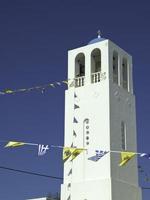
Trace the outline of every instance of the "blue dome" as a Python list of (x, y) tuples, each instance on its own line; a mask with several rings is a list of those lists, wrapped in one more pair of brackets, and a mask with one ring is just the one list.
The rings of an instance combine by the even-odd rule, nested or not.
[(99, 37), (97, 38), (96, 38), (90, 41), (88, 44), (92, 44), (106, 40), (107, 39)]

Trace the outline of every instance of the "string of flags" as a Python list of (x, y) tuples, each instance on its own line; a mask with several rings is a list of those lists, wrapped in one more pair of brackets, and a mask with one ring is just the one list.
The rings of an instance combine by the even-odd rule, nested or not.
[(72, 79), (73, 80), (67, 79), (69, 80), (58, 81), (51, 83), (46, 84), (32, 87), (28, 88), (22, 88), (14, 90), (9, 88), (5, 89), (1, 91), (0, 90), (0, 95), (4, 95), (13, 94), (27, 92), (35, 91), (39, 91), (43, 93), (45, 93), (43, 92), (50, 88), (55, 88), (59, 86), (67, 85), (68, 87), (72, 87), (74, 86), (74, 82), (76, 82)]
[[(76, 79), (67, 79), (69, 80), (56, 81), (52, 83), (49, 83), (45, 84), (32, 87), (28, 88), (24, 88), (16, 89), (7, 88), (3, 90), (0, 91), (0, 95), (8, 95), (12, 94), (21, 93), (35, 91), (41, 91), (39, 92), (44, 93), (47, 89), (51, 88), (55, 88), (60, 86), (67, 85), (69, 87), (74, 87), (75, 85)], [(106, 72), (102, 72), (104, 73), (101, 73), (101, 80), (105, 80), (106, 76)]]
[[(80, 102), (77, 102), (78, 97), (75, 91), (75, 87), (74, 90), (73, 96), (74, 102), (74, 104), (72, 108), (73, 108), (73, 116), (72, 118), (73, 122), (72, 137), (70, 138), (72, 138), (71, 142), (72, 141), (71, 146), (72, 148), (67, 148), (66, 146), (63, 150), (63, 161), (65, 162), (70, 159), (70, 161), (72, 161), (76, 158), (74, 157), (77, 156), (85, 149), (77, 149), (73, 148), (76, 142), (76, 137), (77, 139), (78, 134), (76, 134), (75, 129), (75, 127), (78, 127), (78, 123), (79, 121), (77, 120), (80, 120), (76, 118), (76, 109), (78, 109), (81, 107), (78, 105), (76, 105)], [(69, 171), (68, 176), (69, 176), (67, 188), (68, 188), (68, 192), (67, 196), (68, 194), (67, 200), (70, 200), (71, 198), (71, 190), (72, 186), (71, 181), (72, 183), (73, 166), (73, 161), (69, 168)]]
[[(51, 148), (59, 148), (63, 149), (63, 154), (62, 159), (65, 163), (68, 160), (72, 161), (84, 151), (86, 151), (88, 155), (88, 149), (82, 148), (72, 147), (68, 147), (52, 145), (46, 145), (42, 144), (30, 143), (14, 141), (7, 141), (7, 142), (4, 147), (7, 148), (13, 148), (20, 147), (26, 145), (30, 145), (39, 147), (38, 148), (38, 156), (42, 156), (46, 154), (50, 149)], [(125, 151), (111, 151), (95, 150), (95, 152), (92, 157), (88, 158), (88, 160), (94, 161), (96, 162), (103, 158), (105, 155), (111, 152), (114, 153), (119, 153), (120, 155), (120, 161), (119, 165), (120, 167), (124, 166), (133, 158), (137, 155), (138, 155), (142, 158), (145, 158), (150, 159), (150, 154), (148, 153), (129, 152)], [(0, 141), (0, 142), (4, 142), (5, 141)]]

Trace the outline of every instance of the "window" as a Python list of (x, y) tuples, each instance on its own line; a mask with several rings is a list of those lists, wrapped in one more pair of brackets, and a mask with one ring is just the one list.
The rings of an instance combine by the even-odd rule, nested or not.
[(98, 49), (94, 49), (91, 54), (91, 69), (92, 73), (100, 72), (101, 70), (101, 51)]
[(123, 58), (122, 63), (122, 74), (123, 84), (122, 85), (124, 89), (128, 90), (128, 70), (127, 59), (125, 58)]
[(91, 74), (92, 83), (100, 82), (100, 78), (101, 66), (101, 52), (100, 50), (96, 48), (96, 49), (93, 50), (91, 54), (91, 70), (92, 76)]
[(80, 77), (85, 76), (85, 57), (83, 53), (79, 53), (76, 57), (75, 62), (75, 77)]
[(122, 120), (121, 125), (121, 144), (122, 150), (126, 150), (126, 125)]
[(79, 53), (76, 57), (75, 62), (75, 87), (79, 87), (84, 86), (85, 72), (85, 57), (83, 53)]
[(113, 62), (112, 60), (113, 66), (113, 82), (117, 84), (118, 84), (118, 54), (115, 50), (113, 53)]

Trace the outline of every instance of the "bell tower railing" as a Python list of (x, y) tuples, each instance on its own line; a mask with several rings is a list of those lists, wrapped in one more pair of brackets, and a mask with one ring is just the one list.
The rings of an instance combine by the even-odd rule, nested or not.
[(85, 76), (83, 76), (75, 78), (75, 87), (79, 87), (84, 86), (85, 80)]
[(92, 73), (91, 76), (91, 81), (92, 83), (96, 83), (101, 81), (101, 72), (94, 72), (96, 73)]
[[(91, 76), (91, 83), (97, 83), (105, 79), (106, 77), (106, 72), (102, 73), (103, 72), (94, 72), (96, 73), (92, 73)], [(74, 80), (75, 87), (81, 87), (85, 85), (85, 76), (79, 76), (81, 77), (76, 77)]]

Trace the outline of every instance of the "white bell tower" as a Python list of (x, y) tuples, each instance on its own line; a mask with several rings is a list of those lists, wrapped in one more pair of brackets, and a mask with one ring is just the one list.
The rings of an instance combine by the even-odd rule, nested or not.
[(68, 56), (68, 80), (74, 80), (74, 85), (70, 85), (65, 95), (65, 138), (64, 147), (75, 147), (87, 149), (72, 161), (71, 160), (67, 160), (64, 165), (64, 182), (61, 187), (61, 200), (141, 200), (141, 190), (138, 185), (137, 161), (136, 157), (129, 161), (125, 166), (119, 167), (120, 159), (120, 154), (111, 152), (106, 154), (106, 155), (96, 162), (91, 159), (95, 154), (95, 150), (118, 151), (131, 151), (136, 152), (137, 150), (135, 104), (135, 97), (133, 93), (132, 68), (132, 57), (125, 51), (109, 40), (103, 38), (99, 35), (96, 39), (92, 40), (88, 45), (75, 49), (69, 51)]

